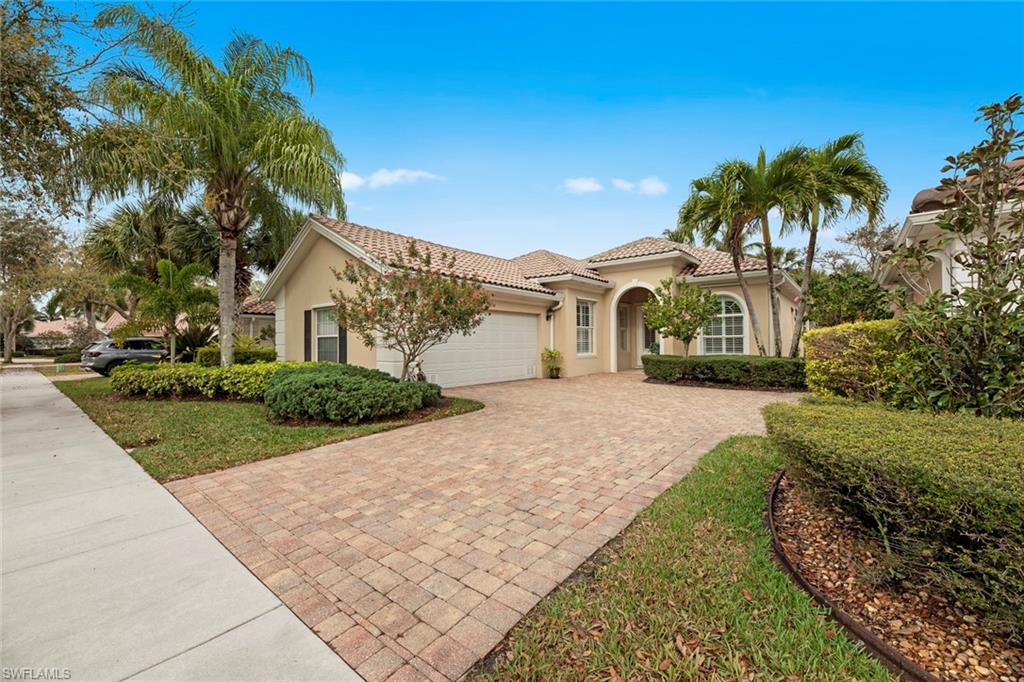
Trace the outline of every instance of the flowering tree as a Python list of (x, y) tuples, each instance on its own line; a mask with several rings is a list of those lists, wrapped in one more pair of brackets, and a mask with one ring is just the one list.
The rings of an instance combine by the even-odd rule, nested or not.
[(690, 343), (704, 327), (712, 321), (719, 312), (719, 303), (717, 297), (711, 292), (694, 285), (679, 282), (677, 290), (673, 293), (673, 280), (667, 279), (661, 282), (654, 295), (644, 302), (643, 311), (645, 324), (663, 335), (675, 338), (683, 342), (684, 354), (688, 356)]
[(412, 240), (406, 254), (398, 257), (388, 267), (376, 268), (362, 262), (349, 261), (341, 272), (334, 270), (335, 278), (355, 286), (354, 292), (332, 291), (339, 325), (357, 335), (368, 348), (377, 345), (400, 352), (403, 358), (402, 380), (413, 380), (412, 369), (428, 349), (446, 341), (455, 334), (469, 335), (481, 324), (490, 307), (490, 298), (477, 282), (452, 274), (454, 256), (441, 254), (437, 259), (442, 262), (436, 265), (430, 253), (421, 251)]

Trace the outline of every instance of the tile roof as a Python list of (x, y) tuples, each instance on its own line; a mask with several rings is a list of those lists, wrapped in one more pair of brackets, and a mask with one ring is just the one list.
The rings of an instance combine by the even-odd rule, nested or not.
[[(685, 274), (696, 276), (724, 274), (733, 272), (731, 256), (726, 252), (681, 243), (658, 237), (644, 237), (591, 256), (586, 262), (591, 267), (600, 267), (601, 263), (616, 260), (649, 256), (678, 252), (697, 262), (685, 269)], [(752, 258), (745, 258), (741, 263), (741, 268), (744, 272), (762, 270), (767, 267), (763, 260)]]
[(435, 257), (454, 256), (453, 274), (490, 284), (552, 295), (553, 291), (542, 285), (531, 281), (524, 275), (521, 265), (516, 261), (450, 247), (387, 231), (332, 219), (314, 213), (312, 217), (315, 221), (351, 242), (382, 262), (392, 263), (406, 254), (410, 242), (414, 240), (419, 248)]
[(587, 267), (586, 262), (546, 250), (540, 249), (513, 258), (520, 266), (526, 278), (537, 278), (570, 274), (606, 283), (609, 281), (597, 272)]
[(243, 301), (241, 309), (241, 314), (250, 315), (264, 315), (273, 316), (275, 313), (275, 302), (271, 300), (262, 300), (255, 296), (250, 296)]

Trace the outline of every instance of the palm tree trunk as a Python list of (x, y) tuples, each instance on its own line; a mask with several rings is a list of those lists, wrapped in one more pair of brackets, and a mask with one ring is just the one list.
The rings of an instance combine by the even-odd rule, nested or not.
[(170, 337), (170, 364), (174, 365), (176, 361), (176, 333), (171, 332)]
[(755, 342), (760, 356), (767, 355), (762, 339), (758, 320), (749, 289), (741, 268), (742, 232), (746, 222), (743, 216), (737, 216), (734, 220), (730, 230), (729, 243), (734, 269), (743, 295), (752, 327)]
[(235, 321), (235, 265), (237, 249), (237, 237), (230, 233), (226, 234), (222, 231), (220, 242), (218, 277), (219, 333), (219, 343), (221, 355), (221, 366), (227, 366), (233, 363)]
[(804, 264), (800, 295), (795, 316), (793, 336), (790, 352), (790, 357), (798, 357), (799, 349), (803, 328), (807, 302), (813, 268), (813, 261), (815, 253), (817, 233), (819, 227), (820, 217), (819, 205), (815, 205), (813, 209), (809, 231), (808, 244)]
[(765, 214), (759, 218), (762, 228), (762, 242), (766, 263), (769, 286), (768, 291), (773, 345), (772, 352), (777, 357), (781, 357), (781, 325), (779, 311), (779, 303), (776, 286), (775, 273), (774, 253), (768, 219), (769, 215)]

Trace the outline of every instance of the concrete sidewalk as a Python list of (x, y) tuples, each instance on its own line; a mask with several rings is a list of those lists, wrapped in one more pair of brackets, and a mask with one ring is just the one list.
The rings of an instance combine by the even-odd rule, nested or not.
[(4, 371), (0, 377), (0, 474), (2, 481), (2, 571), (0, 652), (5, 680), (9, 669), (47, 669), (72, 680), (158, 679), (165, 680), (360, 680), (358, 676), (216, 540), (200, 523), (42, 375), (29, 371)]

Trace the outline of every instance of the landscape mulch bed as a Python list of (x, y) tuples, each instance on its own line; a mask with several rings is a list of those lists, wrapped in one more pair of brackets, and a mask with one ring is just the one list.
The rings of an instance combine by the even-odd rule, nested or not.
[(800, 491), (788, 477), (783, 477), (777, 494), (774, 520), (779, 539), (789, 561), (809, 584), (903, 655), (941, 680), (976, 680), (1010, 682), (1024, 682), (1024, 648), (1012, 645), (984, 624), (982, 614), (970, 612), (921, 586), (906, 584), (891, 585), (886, 579), (884, 551), (879, 543), (865, 534), (860, 523), (834, 507), (820, 503)]

